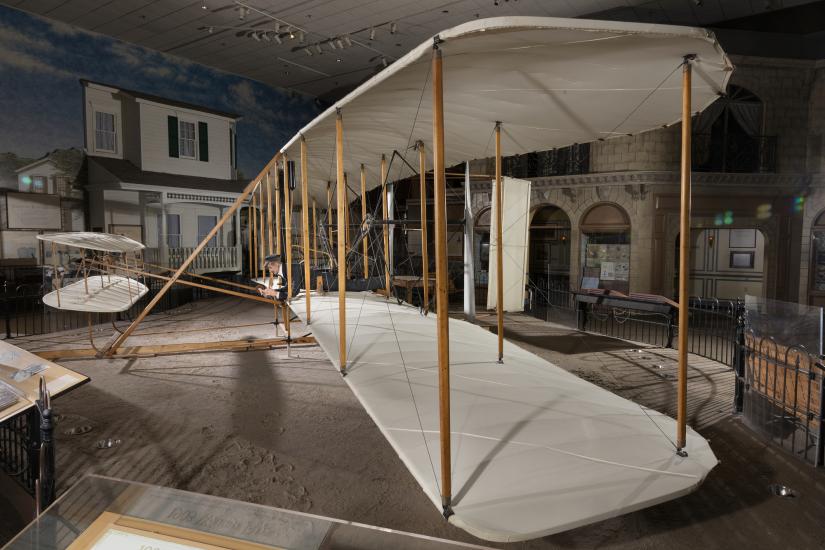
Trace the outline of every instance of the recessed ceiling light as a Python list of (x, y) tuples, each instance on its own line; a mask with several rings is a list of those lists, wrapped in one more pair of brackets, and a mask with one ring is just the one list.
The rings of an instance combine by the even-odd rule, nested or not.
[(338, 63), (342, 62), (342, 60), (339, 56), (337, 59), (336, 57), (336, 62), (340, 62)]

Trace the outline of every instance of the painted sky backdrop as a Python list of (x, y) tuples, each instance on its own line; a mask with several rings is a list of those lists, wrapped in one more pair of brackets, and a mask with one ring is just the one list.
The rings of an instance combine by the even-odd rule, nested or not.
[(238, 166), (247, 178), (254, 176), (282, 145), (304, 125), (320, 112), (313, 98), (273, 87), (172, 56), (6, 7), (0, 5), (0, 153), (12, 152), (22, 157), (38, 158), (57, 148), (83, 147), (82, 92), (79, 79), (84, 78), (243, 115), (238, 124)]

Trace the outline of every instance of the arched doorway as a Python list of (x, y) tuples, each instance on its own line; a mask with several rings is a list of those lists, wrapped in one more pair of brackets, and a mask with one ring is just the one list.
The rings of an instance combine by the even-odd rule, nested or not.
[(569, 289), (570, 255), (570, 219), (563, 210), (553, 205), (546, 205), (537, 209), (533, 216), (530, 227), (529, 250), (529, 265), (528, 274), (530, 283), (540, 288)]
[(479, 212), (475, 217), (473, 246), (475, 277), (475, 289), (476, 305), (479, 306), (486, 304), (488, 279), (488, 273), (490, 246), (490, 235), (491, 209), (488, 207)]
[(583, 216), (580, 224), (581, 236), (581, 259), (582, 271), (581, 288), (595, 288), (615, 290), (624, 293), (629, 292), (630, 258), (630, 220), (626, 212), (617, 205), (609, 203), (600, 203), (590, 208)]
[[(743, 298), (747, 295), (763, 297), (765, 292), (766, 259), (764, 234), (757, 228), (733, 228), (717, 227), (713, 228), (691, 230), (690, 271), (688, 289), (688, 295), (706, 298), (732, 299)], [(677, 235), (674, 248), (675, 260), (675, 267), (673, 283), (673, 296), (678, 295), (679, 259), (679, 237)]]

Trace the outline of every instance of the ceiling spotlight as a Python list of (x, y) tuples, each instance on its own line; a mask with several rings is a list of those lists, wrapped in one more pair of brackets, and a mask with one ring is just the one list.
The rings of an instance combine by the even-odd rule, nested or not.
[(352, 46), (352, 42), (350, 37), (349, 35), (345, 35), (343, 38), (344, 42), (348, 48)]
[(265, 32), (261, 35), (265, 42), (271, 42), (271, 37), (269, 32)]
[(307, 47), (304, 48), (305, 53), (309, 56), (312, 56), (313, 54), (311, 50)]
[(387, 59), (384, 57), (381, 58), (381, 59), (383, 67), (386, 68), (388, 65)]
[(290, 39), (294, 39), (295, 37), (295, 35), (294, 31), (291, 26), (287, 28), (287, 32), (289, 33), (289, 37)]
[(339, 56), (337, 59), (336, 57), (336, 62), (340, 63), (341, 61), (342, 63), (342, 60)]
[(331, 50), (334, 51), (337, 49), (335, 44), (334, 41), (330, 40), (328, 43), (330, 47)]
[(205, 2), (206, 1), (202, 1), (201, 8), (203, 10), (208, 10), (208, 8)]
[(214, 27), (210, 26), (211, 27), (207, 27), (207, 30), (209, 34), (213, 34), (214, 30)]
[(260, 42), (261, 40), (262, 33), (254, 32), (253, 32), (251, 36), (255, 41)]
[(282, 40), (279, 34), (275, 34), (274, 33), (273, 38), (278, 45), (282, 44)]
[(370, 28), (369, 36), (369, 40), (374, 40), (375, 38), (375, 28), (373, 27)]
[(238, 10), (239, 16), (239, 20), (243, 21), (250, 10), (248, 8), (244, 6), (240, 6)]
[(320, 44), (316, 43), (315, 46), (315, 50), (318, 55), (321, 55), (323, 52), (323, 50)]
[(395, 34), (397, 31), (397, 23), (393, 22), (390, 25), (390, 32), (391, 34)]
[(299, 31), (298, 34), (298, 38), (300, 43), (303, 43), (305, 39), (305, 34), (303, 31)]
[(276, 33), (279, 33), (280, 31), (280, 23), (276, 23), (274, 29)]
[(342, 49), (344, 48), (343, 41), (339, 38), (335, 40), (335, 42), (336, 46), (340, 49)]

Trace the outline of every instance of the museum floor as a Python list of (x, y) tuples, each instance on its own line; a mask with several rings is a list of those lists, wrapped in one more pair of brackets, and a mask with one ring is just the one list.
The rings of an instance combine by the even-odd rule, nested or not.
[[(285, 351), (214, 352), (131, 359), (65, 361), (67, 366), (91, 377), (93, 382), (54, 403), (60, 418), (57, 428), (59, 490), (64, 490), (86, 473), (91, 472), (479, 544), (478, 540), (444, 522), (318, 346), (294, 347), (290, 358)], [(825, 544), (825, 474), (765, 444), (730, 414), (733, 376), (726, 366), (691, 355), (689, 378), (689, 422), (710, 441), (721, 462), (697, 492), (675, 501), (543, 539), (497, 547), (516, 548), (727, 548), (739, 543), (751, 548), (822, 548)], [(675, 352), (573, 331), (519, 314), (507, 318), (507, 337), (573, 373), (642, 404), (672, 414), (675, 407)], [(272, 338), (271, 308), (240, 304), (228, 298), (203, 301), (147, 320), (130, 343), (138, 344)], [(83, 331), (14, 340), (16, 345), (32, 350), (89, 346)], [(767, 486), (779, 482), (798, 491), (795, 499), (772, 496)], [(15, 526), (0, 520), (0, 543), (4, 542)], [(107, 437), (121, 442), (113, 447), (99, 450), (96, 442)], [(86, 425), (93, 429), (84, 435), (67, 435), (67, 430)], [(111, 334), (111, 328), (101, 327), (99, 340)], [(478, 322), (489, 325), (495, 320), (482, 314)], [(305, 333), (301, 325), (293, 325), (293, 335)]]

